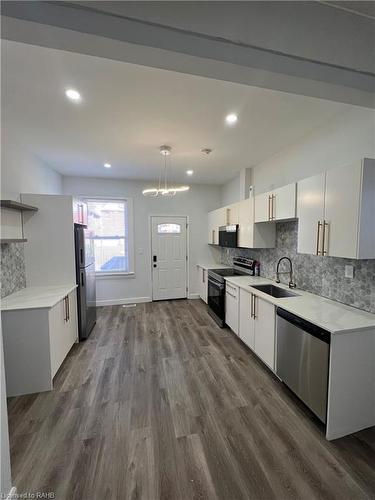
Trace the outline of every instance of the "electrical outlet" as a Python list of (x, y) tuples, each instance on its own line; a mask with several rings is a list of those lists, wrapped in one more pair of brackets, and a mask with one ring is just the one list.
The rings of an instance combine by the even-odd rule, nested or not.
[(351, 265), (345, 265), (345, 278), (353, 279), (354, 275), (354, 267)]

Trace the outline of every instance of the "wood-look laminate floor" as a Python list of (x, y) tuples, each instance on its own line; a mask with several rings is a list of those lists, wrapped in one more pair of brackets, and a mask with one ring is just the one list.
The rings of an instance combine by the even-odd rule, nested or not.
[(75, 345), (55, 379), (55, 391), (10, 399), (9, 406), (11, 451), (14, 483), (20, 492), (53, 491), (57, 500), (94, 500), (161, 499), (166, 500), (215, 499), (230, 500), (253, 499), (375, 499), (375, 428), (332, 442), (327, 442), (316, 420), (228, 329), (220, 330), (207, 314), (206, 307), (200, 300), (141, 303), (134, 308), (112, 307), (99, 308), (98, 324), (88, 341)]

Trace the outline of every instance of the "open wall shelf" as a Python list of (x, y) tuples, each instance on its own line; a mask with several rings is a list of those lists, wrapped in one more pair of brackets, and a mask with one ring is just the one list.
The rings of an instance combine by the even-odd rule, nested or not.
[(12, 200), (0, 200), (0, 207), (14, 210), (23, 211), (31, 211), (35, 212), (38, 211), (38, 208), (30, 205), (25, 204)]

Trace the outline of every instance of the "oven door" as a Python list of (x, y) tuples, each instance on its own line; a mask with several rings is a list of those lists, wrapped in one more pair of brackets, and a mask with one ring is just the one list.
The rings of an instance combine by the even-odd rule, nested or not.
[(225, 321), (225, 284), (217, 282), (217, 281), (209, 277), (208, 282), (208, 305), (211, 310), (220, 320)]

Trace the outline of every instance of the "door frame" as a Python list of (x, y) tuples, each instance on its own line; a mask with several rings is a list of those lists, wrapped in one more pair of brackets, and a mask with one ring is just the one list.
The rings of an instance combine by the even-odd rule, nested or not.
[(185, 218), (186, 222), (186, 253), (187, 257), (186, 266), (186, 275), (187, 299), (191, 298), (190, 297), (190, 270), (189, 272), (190, 264), (190, 255), (189, 251), (190, 245), (190, 223), (188, 215), (168, 214), (149, 214), (149, 251), (148, 253), (151, 290), (150, 295), (152, 301), (154, 301), (153, 292), (153, 285), (152, 246), (152, 221), (153, 217), (167, 217), (165, 218), (176, 217)]

